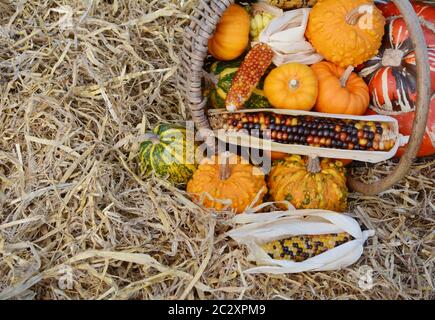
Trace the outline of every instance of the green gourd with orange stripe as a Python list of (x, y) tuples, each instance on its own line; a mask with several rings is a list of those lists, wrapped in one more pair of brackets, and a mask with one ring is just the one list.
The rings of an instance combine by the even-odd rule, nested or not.
[(139, 158), (141, 174), (145, 175), (153, 172), (158, 176), (166, 179), (170, 182), (176, 185), (184, 185), (189, 181), (196, 169), (195, 156), (195, 152), (196, 148), (193, 139), (188, 137), (186, 128), (179, 126), (168, 124), (160, 124), (155, 127), (153, 131), (145, 134), (145, 141), (141, 142)]

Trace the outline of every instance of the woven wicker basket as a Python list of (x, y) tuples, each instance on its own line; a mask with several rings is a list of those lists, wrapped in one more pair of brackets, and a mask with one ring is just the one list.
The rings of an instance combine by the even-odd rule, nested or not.
[[(207, 99), (203, 97), (201, 85), (203, 73), (203, 66), (208, 50), (208, 40), (213, 34), (217, 24), (226, 8), (234, 2), (233, 0), (198, 0), (198, 5), (191, 16), (191, 23), (185, 30), (185, 39), (182, 51), (182, 65), (180, 77), (180, 87), (184, 92), (184, 97), (190, 109), (192, 117), (198, 129), (210, 129), (206, 111)], [(405, 176), (416, 156), (423, 138), (428, 117), (431, 92), (430, 68), (427, 48), (418, 18), (408, 0), (392, 0), (400, 10), (407, 24), (415, 50), (417, 66), (417, 81), (418, 99), (412, 133), (404, 155), (395, 169), (387, 177), (372, 184), (365, 184), (350, 178), (349, 185), (353, 190), (366, 194), (376, 194), (389, 188)]]

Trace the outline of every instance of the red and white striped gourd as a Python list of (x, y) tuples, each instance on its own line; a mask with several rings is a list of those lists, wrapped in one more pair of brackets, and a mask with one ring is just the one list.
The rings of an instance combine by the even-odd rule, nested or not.
[[(373, 114), (377, 113), (388, 114), (398, 120), (400, 133), (406, 136), (411, 135), (414, 116), (414, 110), (417, 96), (416, 85), (415, 57), (405, 22), (401, 17), (400, 11), (393, 2), (377, 0), (377, 4), (384, 16), (388, 19), (387, 30), (384, 41), (382, 54), (367, 62), (361, 72), (370, 80), (370, 91), (374, 107), (367, 114)], [(429, 109), (429, 116), (424, 137), (418, 153), (418, 157), (429, 156), (435, 154), (435, 7), (432, 1), (412, 1), (412, 5), (420, 20), (428, 47), (431, 69), (432, 97)], [(400, 66), (383, 65), (383, 60), (388, 61), (389, 57), (385, 53), (386, 49), (396, 49), (399, 58), (403, 55)], [(405, 148), (398, 148), (397, 156), (403, 156)], [(390, 51), (390, 55), (395, 53)]]
[[(375, 111), (382, 113), (394, 114), (413, 111), (417, 100), (416, 77), (416, 68), (415, 55), (411, 39), (404, 19), (398, 15), (400, 11), (391, 3), (387, 3), (379, 6), (385, 16), (390, 17), (386, 25), (386, 29), (382, 47), (377, 55), (365, 63), (360, 69), (360, 74), (368, 82), (373, 106)], [(413, 7), (420, 19), (428, 47), (431, 70), (432, 89), (435, 93), (435, 6), (421, 3), (413, 3)]]
[[(432, 97), (429, 109), (428, 121), (426, 127), (425, 134), (424, 134), (422, 143), (418, 152), (417, 157), (421, 157), (430, 156), (435, 154), (435, 93)], [(399, 130), (402, 135), (406, 136), (410, 136), (412, 132), (415, 112), (406, 112), (395, 114), (390, 116), (398, 120), (399, 126)], [(399, 148), (396, 154), (397, 157), (400, 157), (404, 155), (406, 145)], [(367, 115), (373, 115), (378, 114), (369, 108)]]
[[(412, 0), (411, 4), (419, 17), (424, 19), (428, 21), (433, 20), (433, 15), (434, 13), (430, 6), (433, 5), (433, 0), (420, 1), (416, 1)], [(374, 2), (381, 11), (384, 17), (388, 18), (390, 17), (401, 16), (402, 14), (395, 4), (389, 0), (378, 0)]]

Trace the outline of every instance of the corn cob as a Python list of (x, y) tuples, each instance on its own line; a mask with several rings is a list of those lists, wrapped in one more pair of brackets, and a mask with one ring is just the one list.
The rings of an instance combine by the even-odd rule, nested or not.
[(260, 112), (244, 113), (240, 113), (217, 115), (210, 115), (210, 121), (211, 125), (214, 130), (222, 129), (228, 132), (242, 131), (252, 136), (284, 144), (291, 144), (338, 149), (373, 151), (390, 151), (394, 146), (396, 138), (394, 132), (388, 123), (382, 122), (348, 120), (307, 116), (294, 116), (278, 114), (271, 112)]
[(266, 2), (282, 9), (293, 9), (307, 7), (311, 7), (315, 5), (317, 1), (318, 0), (266, 0)]
[(228, 111), (233, 112), (242, 108), (245, 102), (249, 99), (264, 73), (265, 73), (272, 62), (274, 52), (268, 45), (260, 43), (253, 47), (244, 59), (233, 80), (225, 102), (226, 107)]
[(334, 248), (353, 239), (349, 234), (344, 232), (345, 233), (318, 235), (308, 235), (294, 236), (287, 239), (279, 240), (262, 245), (263, 250), (273, 259), (284, 260), (291, 260), (297, 262), (301, 262), (325, 252), (330, 249)]
[(283, 15), (283, 10), (269, 4), (263, 1), (252, 4), (251, 9), (251, 19), (250, 34), (254, 41), (258, 41), (259, 36), (261, 32), (265, 29), (274, 18), (279, 17)]
[(254, 41), (258, 40), (258, 38), (261, 32), (267, 27), (270, 22), (274, 17), (275, 16), (269, 13), (263, 12), (264, 13), (259, 13), (255, 14), (255, 16), (251, 18), (250, 33), (250, 34)]

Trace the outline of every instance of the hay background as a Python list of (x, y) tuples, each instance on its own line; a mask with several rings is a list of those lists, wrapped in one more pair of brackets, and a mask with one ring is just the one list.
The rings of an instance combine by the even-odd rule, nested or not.
[[(327, 299), (434, 299), (434, 190), (435, 167), (433, 158), (415, 165), (408, 176), (401, 184), (377, 197), (351, 196), (351, 213), (378, 233), (368, 243), (363, 256), (356, 265), (338, 272), (308, 273), (284, 276), (242, 275), (240, 271), (252, 265), (245, 260), (246, 251), (222, 235), (229, 228), (223, 216), (215, 217), (192, 204), (182, 192), (153, 177), (143, 180), (135, 176), (136, 137), (159, 121), (178, 122), (190, 117), (175, 85), (179, 61), (177, 51), (182, 41), (182, 32), (195, 1), (120, 0), (68, 1), (18, 1), (0, 0), (0, 299), (120, 299), (194, 298)], [(360, 266), (373, 267), (374, 288), (366, 291), (359, 289), (357, 275)], [(392, 169), (391, 162), (357, 170), (364, 179), (375, 179)]]

